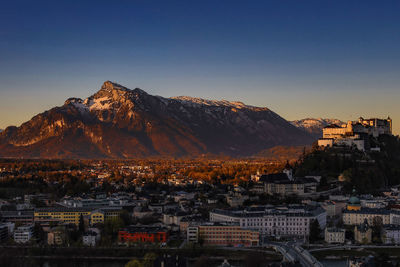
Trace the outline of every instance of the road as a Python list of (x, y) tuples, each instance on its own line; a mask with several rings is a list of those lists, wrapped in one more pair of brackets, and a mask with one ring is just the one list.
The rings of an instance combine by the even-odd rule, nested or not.
[(365, 248), (372, 248), (370, 249), (377, 248), (395, 248), (400, 249), (400, 246), (390, 245), (336, 245), (338, 246), (334, 246), (318, 248), (309, 249), (310, 252), (319, 251), (338, 250), (347, 250)]

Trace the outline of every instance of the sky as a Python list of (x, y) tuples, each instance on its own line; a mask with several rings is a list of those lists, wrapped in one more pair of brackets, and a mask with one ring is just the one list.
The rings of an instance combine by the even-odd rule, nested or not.
[(41, 112), (64, 103), (68, 97), (86, 98), (97, 91), (105, 80), (115, 81), (129, 88), (141, 88), (149, 93), (167, 97), (184, 95), (212, 99), (226, 99), (269, 108), (288, 120), (316, 117), (355, 120), (359, 117), (392, 117), (395, 134), (400, 134), (400, 1), (336, 0), (300, 1), (296, 0), (258, 1), (213, 0), (187, 1), (118, 0), (114, 1), (23, 1), (14, 0), (0, 2), (0, 128), (21, 124)]

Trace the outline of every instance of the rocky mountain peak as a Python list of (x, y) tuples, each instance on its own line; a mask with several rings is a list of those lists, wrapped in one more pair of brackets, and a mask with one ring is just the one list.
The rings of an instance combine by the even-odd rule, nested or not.
[(118, 91), (129, 91), (129, 89), (117, 83), (109, 81), (105, 81), (101, 87), (101, 91), (102, 90), (110, 92), (117, 90)]
[(83, 100), (79, 98), (72, 97), (72, 98), (67, 99), (64, 104), (64, 105), (75, 104), (82, 104), (83, 102)]

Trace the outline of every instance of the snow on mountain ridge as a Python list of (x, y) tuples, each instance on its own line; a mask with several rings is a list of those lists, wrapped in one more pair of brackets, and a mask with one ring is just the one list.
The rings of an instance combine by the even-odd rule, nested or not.
[(301, 129), (309, 133), (314, 135), (317, 139), (318, 138), (322, 136), (322, 129), (327, 126), (333, 124), (341, 125), (343, 122), (337, 119), (333, 119), (313, 118), (308, 118), (299, 120), (291, 121), (289, 122), (296, 127)]
[(192, 106), (196, 105), (199, 106), (203, 105), (206, 106), (215, 106), (219, 107), (222, 106), (226, 106), (240, 109), (247, 108), (260, 108), (253, 106), (244, 104), (243, 102), (238, 101), (218, 100), (211, 100), (200, 98), (185, 96), (178, 96), (176, 97), (171, 97), (170, 99), (178, 100), (179, 101), (184, 104), (192, 104)]

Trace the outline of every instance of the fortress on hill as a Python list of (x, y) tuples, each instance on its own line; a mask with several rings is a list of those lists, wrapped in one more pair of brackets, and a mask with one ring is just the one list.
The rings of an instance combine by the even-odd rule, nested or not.
[(369, 137), (371, 136), (376, 138), (384, 134), (392, 135), (392, 121), (390, 117), (386, 119), (380, 119), (376, 118), (366, 119), (360, 117), (358, 121), (348, 121), (347, 124), (339, 125), (334, 124), (327, 126), (323, 129), (323, 137), (318, 140), (318, 145), (321, 147), (346, 146), (355, 147), (359, 150), (363, 151), (370, 150), (379, 150), (379, 148), (370, 148)]

